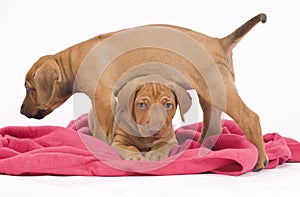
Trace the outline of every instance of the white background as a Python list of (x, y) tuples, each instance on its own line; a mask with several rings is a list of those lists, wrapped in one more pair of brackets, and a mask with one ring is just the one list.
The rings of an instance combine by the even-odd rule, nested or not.
[[(249, 107), (260, 115), (263, 133), (276, 132), (282, 135), (300, 140), (299, 112), (300, 106), (300, 96), (299, 92), (300, 78), (300, 63), (299, 56), (300, 32), (299, 25), (300, 15), (298, 2), (290, 0), (281, 1), (253, 0), (240, 1), (236, 0), (176, 0), (168, 1), (158, 0), (144, 1), (140, 0), (80, 1), (67, 1), (57, 0), (37, 1), (29, 0), (25, 1), (1, 0), (0, 5), (0, 53), (1, 57), (0, 84), (0, 127), (19, 125), (56, 125), (65, 126), (74, 118), (72, 98), (51, 114), (42, 120), (32, 120), (22, 116), (19, 112), (25, 93), (24, 83), (25, 75), (30, 67), (40, 56), (56, 53), (68, 47), (102, 33), (148, 24), (160, 23), (177, 25), (193, 29), (211, 36), (222, 37), (230, 33), (252, 17), (262, 12), (267, 14), (268, 19), (266, 24), (259, 24), (235, 47), (233, 58), (236, 77), (236, 84), (242, 97)], [(145, 188), (149, 194), (158, 188), (168, 193), (163, 184), (173, 183), (171, 191), (183, 191), (176, 184), (192, 182), (195, 187), (194, 192), (201, 196), (201, 190), (208, 191), (207, 187), (211, 188), (214, 193), (240, 195), (242, 191), (250, 195), (257, 193), (268, 193), (262, 189), (262, 185), (269, 185), (268, 191), (274, 191), (273, 196), (300, 190), (284, 179), (276, 185), (274, 181), (283, 173), (286, 180), (295, 179), (297, 167), (288, 164), (275, 170), (263, 172), (258, 175), (251, 173), (235, 179), (214, 175), (183, 176), (166, 178), (149, 178), (157, 181), (154, 188), (146, 186), (139, 188)], [(7, 181), (17, 181), (6, 187), (7, 191), (16, 183), (25, 184), (27, 188), (43, 186), (52, 191), (59, 191), (64, 187), (72, 189), (71, 182), (83, 181), (83, 188), (88, 188), (89, 183), (86, 179), (68, 178), (64, 184), (52, 184), (60, 181), (52, 177), (41, 182), (39, 177), (34, 181), (4, 176), (1, 185)], [(119, 188), (121, 192), (129, 188), (129, 193), (132, 197), (132, 184), (137, 185), (141, 179), (135, 178), (121, 178), (116, 180), (131, 186)], [(100, 179), (107, 185), (105, 192), (118, 193), (117, 187), (111, 179)], [(239, 182), (245, 190), (234, 190)], [(216, 182), (216, 186), (208, 186)], [(151, 184), (146, 179), (144, 183)], [(218, 187), (224, 188), (218, 192)], [(249, 186), (249, 193), (245, 192)], [(47, 186), (48, 179), (51, 184)], [(112, 181), (112, 185), (106, 182)], [(234, 185), (230, 185), (230, 180)]]

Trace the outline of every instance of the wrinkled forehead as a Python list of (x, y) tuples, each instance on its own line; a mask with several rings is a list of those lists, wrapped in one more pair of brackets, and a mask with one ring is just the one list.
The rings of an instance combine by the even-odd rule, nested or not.
[(32, 69), (31, 69), (27, 72), (25, 80), (29, 82), (32, 81), (32, 80), (34, 76), (35, 71)]
[(28, 82), (32, 82), (33, 79), (36, 71), (38, 69), (38, 65), (36, 64), (34, 64), (28, 71), (26, 75), (25, 81), (26, 80)]
[(28, 82), (32, 81), (36, 72), (46, 61), (50, 60), (51, 56), (49, 55), (45, 55), (47, 56), (44, 56), (38, 59), (31, 67), (28, 71), (26, 75), (26, 80), (30, 81)]
[(172, 90), (166, 86), (160, 83), (156, 83), (154, 82), (152, 83), (147, 83), (142, 85), (137, 88), (136, 98), (142, 97), (143, 96), (147, 96), (155, 99), (158, 98), (165, 96), (170, 97), (170, 99), (175, 99), (175, 96)]
[(37, 69), (37, 67), (31, 67), (31, 68), (27, 73), (25, 79), (25, 84), (30, 85), (28, 84), (33, 85), (34, 83), (34, 76)]

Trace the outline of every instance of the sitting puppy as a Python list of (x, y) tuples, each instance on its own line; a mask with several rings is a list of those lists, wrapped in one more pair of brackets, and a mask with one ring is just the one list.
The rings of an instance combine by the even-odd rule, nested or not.
[[(177, 104), (179, 104), (181, 111), (184, 110), (181, 114), (186, 112), (191, 107), (191, 99), (188, 93), (182, 88), (176, 84), (165, 79), (157, 74), (145, 77), (141, 77), (127, 84), (122, 88), (117, 96), (118, 100), (116, 108), (116, 127), (112, 141), (112, 145), (117, 151), (123, 159), (137, 161), (159, 161), (168, 157), (172, 148), (178, 144), (172, 125), (172, 120), (176, 112)], [(154, 82), (148, 82), (142, 83), (144, 80)], [(144, 156), (142, 152), (145, 152)]]

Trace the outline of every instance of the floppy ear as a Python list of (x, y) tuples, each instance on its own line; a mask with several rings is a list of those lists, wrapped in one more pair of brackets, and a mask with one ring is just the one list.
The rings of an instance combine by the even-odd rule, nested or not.
[(131, 117), (135, 122), (136, 120), (135, 114), (134, 111), (134, 107), (136, 106), (134, 106), (136, 98), (137, 93), (139, 90), (139, 88), (135, 89), (131, 94), (129, 100), (129, 106), (128, 104), (129, 109), (129, 113)]
[(59, 68), (57, 64), (54, 60), (47, 60), (38, 68), (34, 74), (35, 87), (38, 94), (38, 99), (40, 104), (43, 105), (47, 104), (51, 98), (54, 91), (55, 85), (60, 79), (61, 78)]
[(136, 94), (136, 83), (134, 82), (129, 82), (118, 92), (117, 96), (117, 100), (115, 108), (115, 123), (122, 129), (127, 132), (131, 134), (136, 135), (138, 131), (137, 126), (134, 120), (135, 118), (133, 114), (133, 107)]
[(134, 108), (134, 104), (136, 96), (137, 93), (139, 88), (138, 88), (130, 83), (129, 83), (125, 85), (119, 93), (117, 97), (118, 98), (118, 102), (117, 106), (128, 110), (128, 116), (135, 121)]
[(186, 90), (177, 84), (172, 82), (173, 83), (168, 84), (164, 84), (166, 85), (173, 91), (177, 99), (177, 103), (179, 104), (180, 113), (182, 121), (185, 121), (184, 116), (184, 115), (190, 108), (192, 104), (192, 99), (191, 97)]

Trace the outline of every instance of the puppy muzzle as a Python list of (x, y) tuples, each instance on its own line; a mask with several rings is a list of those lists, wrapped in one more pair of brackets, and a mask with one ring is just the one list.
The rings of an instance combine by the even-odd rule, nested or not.
[(28, 110), (23, 104), (21, 107), (20, 113), (28, 118), (41, 119), (42, 119), (50, 113), (53, 111), (49, 110), (40, 109), (32, 110)]
[(148, 124), (144, 125), (139, 125), (140, 134), (145, 137), (155, 136), (159, 135), (166, 122), (167, 113), (166, 110), (162, 104), (156, 103), (157, 104), (153, 104), (149, 110), (149, 114), (150, 120)]

